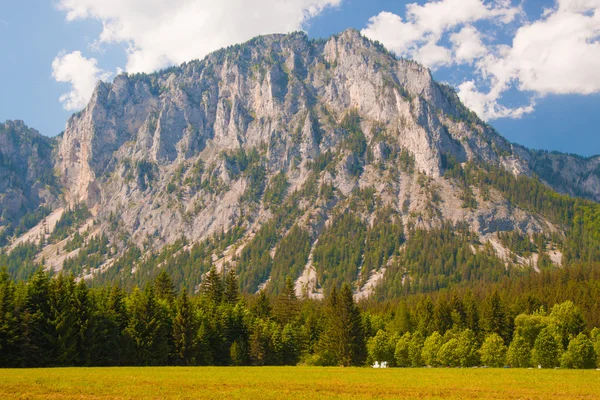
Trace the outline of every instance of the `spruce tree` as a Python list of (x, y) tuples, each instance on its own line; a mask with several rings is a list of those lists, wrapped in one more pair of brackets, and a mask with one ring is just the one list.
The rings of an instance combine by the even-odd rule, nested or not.
[(361, 316), (359, 310), (354, 302), (352, 292), (348, 284), (344, 284), (338, 294), (337, 289), (333, 286), (327, 301), (327, 322), (320, 346), (321, 355), (327, 359), (327, 363), (343, 366), (359, 365), (363, 363), (366, 357), (366, 351), (364, 335)]
[(91, 366), (93, 356), (92, 352), (94, 344), (98, 338), (96, 337), (97, 329), (93, 301), (90, 294), (89, 289), (84, 280), (80, 280), (74, 290), (74, 311), (75, 317), (77, 365), (86, 366)]
[(16, 367), (20, 365), (19, 350), (19, 341), (20, 337), (19, 326), (19, 322), (17, 317), (15, 299), (15, 284), (11, 281), (6, 269), (0, 270), (0, 367)]
[(483, 331), (486, 335), (497, 334), (503, 339), (505, 343), (508, 343), (510, 336), (510, 331), (504, 304), (497, 290), (495, 290), (484, 302), (482, 315), (480, 323)]
[(164, 268), (159, 274), (154, 281), (154, 288), (156, 295), (157, 299), (166, 301), (168, 304), (172, 304), (175, 300), (175, 289), (170, 276)]
[(173, 335), (175, 351), (175, 358), (180, 365), (195, 365), (198, 351), (198, 345), (197, 338), (199, 325), (196, 318), (194, 306), (190, 301), (186, 292), (182, 291), (178, 299), (176, 307), (176, 314), (173, 323)]
[(215, 304), (220, 304), (223, 299), (224, 288), (222, 279), (219, 273), (217, 272), (216, 267), (213, 266), (205, 276), (201, 284), (201, 292), (204, 297)]
[(21, 335), (20, 346), (22, 353), (22, 360), (23, 366), (34, 367), (39, 367), (48, 366), (53, 364), (52, 354), (55, 347), (55, 330), (52, 323), (53, 318), (50, 301), (51, 297), (49, 276), (41, 268), (32, 276), (27, 285), (27, 290), (23, 313), (21, 316)]
[(163, 318), (162, 311), (154, 293), (153, 286), (147, 285), (143, 293), (136, 287), (129, 298), (128, 310), (129, 321), (125, 331), (130, 341), (132, 350), (132, 361), (137, 365), (162, 365), (166, 363), (169, 355), (168, 340), (168, 335)]
[(286, 324), (292, 322), (295, 318), (299, 310), (299, 304), (295, 293), (294, 282), (290, 277), (287, 277), (285, 286), (283, 291), (277, 298), (274, 309), (274, 317), (282, 324)]
[(225, 281), (224, 296), (224, 300), (231, 305), (235, 305), (240, 299), (239, 284), (238, 278), (235, 272), (235, 268), (230, 268), (226, 276)]

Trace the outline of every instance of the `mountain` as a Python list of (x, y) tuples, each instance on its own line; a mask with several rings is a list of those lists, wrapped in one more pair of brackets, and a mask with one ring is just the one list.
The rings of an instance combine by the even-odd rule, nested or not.
[[(40, 224), (24, 235), (12, 238), (5, 257), (17, 247), (30, 246), (30, 263), (41, 262), (48, 268), (67, 271), (95, 282), (143, 283), (165, 268), (177, 284), (195, 291), (209, 267), (236, 268), (243, 290), (281, 292), (288, 276), (295, 280), (297, 293), (319, 298), (324, 290), (347, 280), (354, 283), (356, 296), (394, 296), (406, 291), (435, 290), (462, 282), (473, 282), (595, 259), (600, 256), (596, 243), (600, 172), (598, 159), (534, 151), (510, 143), (463, 105), (452, 88), (434, 81), (429, 70), (415, 62), (396, 58), (379, 44), (366, 39), (353, 29), (324, 40), (309, 40), (304, 33), (265, 36), (153, 74), (121, 74), (111, 83), (99, 83), (87, 107), (69, 119), (64, 135), (50, 141), (22, 127), (11, 129), (14, 144), (6, 157), (22, 160), (12, 182), (0, 187), (1, 200), (19, 194), (31, 220), (38, 204), (48, 208), (36, 217)], [(1, 220), (6, 227), (14, 227), (15, 217)], [(32, 154), (41, 159), (27, 167), (23, 160), (35, 160)], [(54, 168), (55, 178), (41, 174)]]
[[(8, 121), (0, 124), (0, 246), (6, 241), (6, 236), (14, 234), (18, 236), (38, 222), (22, 219), (26, 214), (45, 213), (52, 207), (58, 204), (58, 186), (53, 171), (52, 151), (54, 144), (54, 140), (41, 135), (37, 131), (30, 129), (21, 121)], [(42, 205), (47, 206), (39, 210)], [(8, 226), (12, 227), (7, 231)]]

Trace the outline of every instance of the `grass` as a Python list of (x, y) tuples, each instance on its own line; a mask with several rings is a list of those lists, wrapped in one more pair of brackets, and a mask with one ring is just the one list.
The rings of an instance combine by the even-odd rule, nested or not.
[(600, 371), (548, 370), (468, 369), (383, 369), (355, 368), (281, 367), (165, 367), (149, 368), (66, 368), (44, 369), (0, 369), (0, 399), (322, 399), (543, 399), (600, 399)]

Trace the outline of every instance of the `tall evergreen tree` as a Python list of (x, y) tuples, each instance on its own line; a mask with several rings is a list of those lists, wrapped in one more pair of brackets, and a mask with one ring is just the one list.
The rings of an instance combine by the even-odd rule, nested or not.
[(24, 366), (39, 367), (52, 365), (52, 356), (55, 343), (55, 330), (52, 323), (53, 319), (50, 301), (51, 297), (49, 276), (40, 268), (32, 277), (28, 282), (25, 302), (21, 322), (21, 341), (22, 361)]
[(228, 303), (234, 305), (240, 300), (239, 283), (238, 278), (234, 268), (230, 268), (227, 274), (225, 279), (224, 296), (224, 300)]
[(294, 320), (299, 310), (299, 304), (295, 293), (294, 282), (290, 277), (287, 277), (285, 286), (283, 291), (277, 298), (274, 309), (274, 315), (277, 320), (284, 325)]
[(196, 318), (194, 306), (190, 301), (186, 292), (182, 291), (177, 302), (176, 315), (173, 322), (173, 330), (175, 358), (177, 362), (183, 365), (195, 365), (198, 351), (198, 340), (197, 338), (199, 325)]
[(161, 365), (166, 363), (169, 354), (168, 341), (168, 333), (165, 326), (161, 310), (152, 286), (147, 285), (143, 292), (136, 288), (130, 296), (128, 307), (129, 320), (125, 331), (131, 343), (132, 359), (133, 363), (137, 365)]
[(19, 323), (16, 311), (15, 294), (15, 285), (10, 278), (5, 268), (0, 271), (0, 367), (14, 367), (19, 366), (20, 361), (19, 356), (19, 342), (20, 336), (19, 327)]
[(205, 276), (201, 284), (201, 292), (205, 298), (211, 301), (215, 304), (220, 304), (223, 299), (224, 288), (222, 278), (214, 266), (213, 266)]
[(497, 334), (508, 344), (510, 337), (510, 331), (507, 318), (505, 306), (497, 290), (495, 290), (486, 300), (483, 305), (483, 310), (480, 323), (483, 331), (486, 335)]
[(175, 300), (175, 289), (170, 276), (167, 271), (163, 269), (155, 279), (154, 282), (154, 288), (156, 295), (157, 299), (166, 301), (172, 305)]
[(272, 308), (270, 304), (270, 300), (262, 290), (258, 293), (258, 297), (252, 308), (253, 313), (257, 316), (261, 318), (269, 318), (271, 314)]
[(331, 355), (333, 364), (344, 366), (359, 365), (363, 363), (366, 357), (365, 341), (360, 311), (354, 302), (352, 292), (348, 284), (344, 284), (339, 292), (333, 287), (329, 297), (327, 315), (327, 326), (324, 335), (324, 351)]

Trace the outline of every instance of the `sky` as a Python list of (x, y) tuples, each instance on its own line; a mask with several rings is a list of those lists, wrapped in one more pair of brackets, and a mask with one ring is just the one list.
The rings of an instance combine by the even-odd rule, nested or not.
[(0, 121), (18, 118), (49, 137), (60, 133), (71, 114), (85, 107), (98, 80), (110, 81), (121, 72), (151, 72), (197, 58), (222, 47), (243, 42), (257, 35), (305, 30), (311, 38), (327, 37), (353, 27), (372, 40), (378, 40), (399, 57), (414, 59), (430, 68), (435, 79), (455, 87), (462, 101), (511, 141), (536, 149), (554, 150), (588, 156), (600, 153), (600, 0), (437, 0), (425, 1), (373, 0), (176, 0), (29, 0), (0, 2)]

